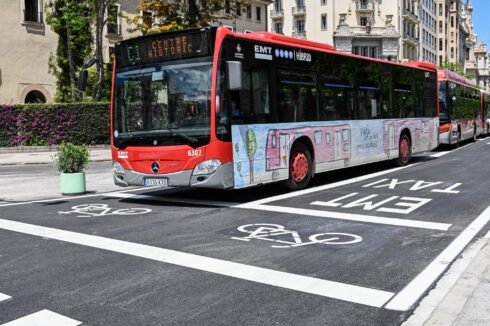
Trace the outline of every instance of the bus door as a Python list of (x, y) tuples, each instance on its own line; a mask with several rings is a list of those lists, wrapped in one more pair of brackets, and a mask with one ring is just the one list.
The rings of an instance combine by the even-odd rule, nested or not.
[(289, 164), (288, 160), (290, 147), (290, 135), (288, 134), (280, 134), (280, 162), (280, 168), (288, 168)]

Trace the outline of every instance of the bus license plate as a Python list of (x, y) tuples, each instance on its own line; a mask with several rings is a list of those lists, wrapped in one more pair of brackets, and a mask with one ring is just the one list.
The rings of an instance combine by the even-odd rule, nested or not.
[(145, 179), (144, 181), (144, 185), (147, 186), (168, 186), (168, 179), (166, 178), (153, 178), (149, 179)]

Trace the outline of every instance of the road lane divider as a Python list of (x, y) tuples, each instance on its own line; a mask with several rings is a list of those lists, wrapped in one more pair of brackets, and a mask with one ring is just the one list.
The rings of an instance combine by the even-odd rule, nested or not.
[(45, 309), (40, 311), (6, 323), (1, 325), (0, 326), (77, 326), (82, 324), (82, 322), (75, 320), (51, 311)]
[(46, 227), (3, 219), (0, 219), (0, 229), (71, 243), (147, 259), (217, 274), (234, 278), (311, 294), (380, 308), (392, 297), (394, 293), (372, 288), (365, 287), (321, 279), (259, 267), (182, 252), (125, 241)]
[(11, 296), (5, 295), (7, 294), (0, 293), (0, 302), (5, 301), (11, 299)]

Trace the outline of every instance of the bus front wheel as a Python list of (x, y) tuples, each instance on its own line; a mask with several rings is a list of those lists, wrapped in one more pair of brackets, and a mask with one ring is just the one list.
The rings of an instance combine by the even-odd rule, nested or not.
[(401, 167), (406, 165), (409, 163), (411, 156), (411, 144), (410, 139), (407, 134), (402, 134), (400, 138), (399, 145), (399, 153), (398, 157), (395, 161), (396, 165)]
[(311, 155), (309, 151), (304, 144), (298, 143), (293, 148), (291, 152), (289, 163), (289, 177), (286, 183), (287, 187), (292, 190), (297, 190), (302, 189), (306, 187), (310, 181), (312, 176), (312, 162)]

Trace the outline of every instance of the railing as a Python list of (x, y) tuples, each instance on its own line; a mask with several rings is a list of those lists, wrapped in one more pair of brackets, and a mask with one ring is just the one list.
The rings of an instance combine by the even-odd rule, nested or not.
[(306, 6), (302, 5), (300, 6), (292, 7), (292, 15), (302, 15), (306, 14)]
[(270, 10), (270, 17), (273, 18), (283, 18), (284, 16), (284, 10), (282, 9), (278, 10)]
[(489, 69), (487, 68), (482, 68), (478, 69), (478, 75), (484, 77), (488, 77), (489, 75)]
[(24, 21), (27, 22), (33, 22), (42, 23), (43, 21), (43, 13), (41, 12), (32, 11), (24, 10)]
[(419, 42), (419, 38), (411, 35), (412, 34), (404, 33), (403, 36), (404, 39), (412, 42), (418, 44)]
[(417, 21), (418, 23), (418, 16), (414, 13), (411, 11), (407, 9), (403, 9), (403, 11), (402, 12), (404, 17), (407, 17), (414, 21)]
[(374, 9), (374, 7), (372, 3), (366, 3), (360, 2), (356, 4), (356, 10), (359, 11), (373, 11)]
[(306, 38), (306, 31), (293, 31), (292, 35), (293, 37), (302, 38)]
[(121, 35), (122, 33), (121, 29), (121, 25), (119, 24), (112, 24), (108, 23), (107, 26), (107, 30), (108, 34), (112, 34)]

